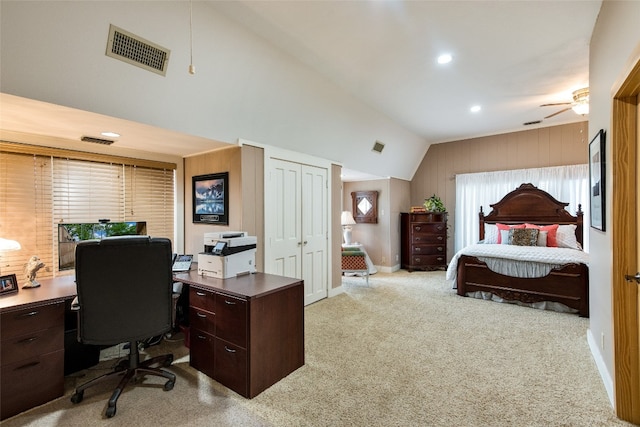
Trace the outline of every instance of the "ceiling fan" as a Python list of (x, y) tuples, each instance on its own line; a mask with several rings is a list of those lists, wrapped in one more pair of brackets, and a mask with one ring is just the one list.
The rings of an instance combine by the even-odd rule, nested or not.
[[(577, 114), (584, 115), (589, 113), (589, 87), (578, 89), (572, 92), (573, 101), (571, 102), (553, 103), (543, 104), (539, 107), (568, 105), (566, 107), (554, 113), (544, 117), (545, 120), (567, 111), (572, 110)], [(527, 122), (523, 125), (528, 125), (541, 123), (542, 119), (537, 121)]]

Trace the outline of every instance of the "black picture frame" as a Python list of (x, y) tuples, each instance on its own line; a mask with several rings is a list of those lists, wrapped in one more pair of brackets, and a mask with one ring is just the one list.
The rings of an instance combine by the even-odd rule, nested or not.
[(589, 144), (589, 173), (590, 215), (590, 223), (591, 227), (602, 231), (606, 231), (606, 219), (605, 215), (606, 207), (606, 202), (605, 193), (606, 187), (605, 183), (606, 175), (605, 138), (605, 132), (602, 128), (591, 141)]
[(13, 274), (6, 275), (0, 276), (0, 295), (4, 295), (16, 293), (18, 292), (19, 288), (16, 275)]
[(193, 223), (201, 223), (223, 225), (228, 225), (229, 211), (228, 195), (229, 183), (229, 176), (228, 172), (222, 172), (196, 176), (192, 176), (192, 187)]

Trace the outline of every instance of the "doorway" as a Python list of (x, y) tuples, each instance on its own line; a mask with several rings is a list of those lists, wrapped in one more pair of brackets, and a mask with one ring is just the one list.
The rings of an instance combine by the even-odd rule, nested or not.
[(617, 417), (640, 425), (640, 293), (638, 285), (633, 281), (625, 281), (625, 275), (633, 275), (640, 270), (640, 223), (637, 210), (640, 206), (640, 188), (638, 184), (640, 165), (640, 109), (638, 100), (640, 96), (640, 59), (624, 81), (613, 98), (612, 137), (613, 194), (612, 207), (612, 239), (613, 261), (612, 284), (612, 303), (613, 315), (615, 409)]

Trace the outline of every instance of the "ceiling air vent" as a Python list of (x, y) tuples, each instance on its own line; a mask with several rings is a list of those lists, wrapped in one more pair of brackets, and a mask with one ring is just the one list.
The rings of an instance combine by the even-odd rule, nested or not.
[(381, 153), (383, 150), (385, 145), (382, 143), (378, 141), (376, 141), (372, 149), (372, 151), (379, 153)]
[(81, 139), (82, 141), (106, 145), (110, 145), (114, 143), (114, 141), (112, 140), (105, 139), (93, 137), (86, 136), (82, 136)]
[(128, 63), (158, 74), (165, 76), (169, 58), (170, 50), (153, 43), (113, 25), (110, 25), (106, 54), (108, 56)]

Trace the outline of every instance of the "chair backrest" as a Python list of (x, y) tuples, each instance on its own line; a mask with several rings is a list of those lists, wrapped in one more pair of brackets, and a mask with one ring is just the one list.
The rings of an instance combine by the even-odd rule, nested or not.
[(172, 254), (171, 240), (164, 238), (151, 238), (144, 236), (131, 236), (79, 242), (76, 249), (76, 283), (79, 307), (79, 339), (86, 344), (108, 345), (141, 340), (160, 335), (170, 330), (172, 322), (172, 272), (171, 268)]

